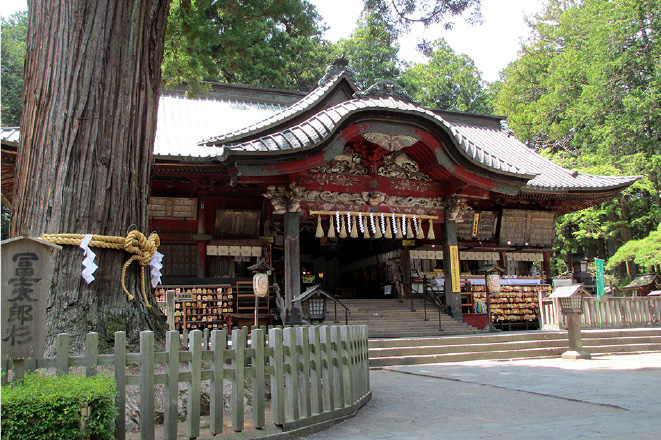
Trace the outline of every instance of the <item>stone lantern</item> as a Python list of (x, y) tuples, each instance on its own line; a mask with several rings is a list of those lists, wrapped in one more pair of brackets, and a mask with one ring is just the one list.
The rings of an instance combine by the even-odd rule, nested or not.
[[(304, 316), (310, 321), (322, 321), (325, 319), (327, 306), (327, 300), (329, 299), (335, 302), (335, 322), (338, 322), (337, 317), (337, 305), (338, 303), (345, 308), (345, 314), (348, 313), (348, 308), (337, 299), (327, 292), (318, 284), (313, 286), (312, 286), (291, 301), (293, 302), (300, 301), (303, 311)], [(345, 320), (348, 324), (348, 317), (345, 317)]]
[(569, 350), (561, 355), (563, 359), (591, 359), (591, 355), (583, 350), (580, 328), (580, 317), (583, 312), (583, 298), (592, 296), (582, 286), (582, 284), (558, 287), (548, 298), (558, 298), (560, 305), (562, 314), (566, 316), (569, 344)]

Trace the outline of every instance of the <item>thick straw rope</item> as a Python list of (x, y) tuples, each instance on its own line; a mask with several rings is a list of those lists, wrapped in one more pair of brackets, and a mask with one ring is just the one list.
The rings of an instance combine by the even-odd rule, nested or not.
[[(152, 233), (148, 238), (138, 231), (133, 230), (125, 237), (113, 236), (93, 235), (89, 245), (91, 247), (96, 247), (121, 250), (134, 254), (124, 265), (122, 269), (121, 280), (121, 285), (129, 300), (133, 300), (134, 296), (130, 294), (125, 285), (125, 272), (133, 261), (138, 261), (142, 269), (148, 266), (160, 243), (160, 238), (156, 233)], [(39, 238), (52, 243), (79, 246), (85, 236), (84, 234), (44, 234)], [(147, 308), (151, 308), (146, 295), (144, 275), (144, 270), (141, 270), (141, 291)]]

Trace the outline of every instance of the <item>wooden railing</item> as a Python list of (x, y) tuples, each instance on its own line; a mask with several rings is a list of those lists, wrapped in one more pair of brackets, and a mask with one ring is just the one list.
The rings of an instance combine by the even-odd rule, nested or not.
[[(188, 351), (180, 351), (180, 334), (176, 331), (167, 332), (165, 351), (155, 351), (154, 334), (150, 331), (140, 332), (140, 353), (126, 353), (126, 336), (124, 332), (115, 333), (115, 354), (98, 354), (98, 336), (95, 332), (87, 335), (86, 355), (77, 356), (69, 355), (69, 334), (58, 334), (56, 356), (24, 362), (2, 361), (2, 384), (21, 379), (26, 371), (54, 368), (59, 375), (73, 370), (83, 371), (89, 376), (97, 374), (98, 367), (113, 366), (118, 392), (117, 402), (119, 413), (116, 423), (116, 439), (125, 439), (126, 386), (140, 386), (140, 439), (155, 439), (155, 385), (164, 385), (164, 439), (177, 439), (179, 382), (188, 384), (186, 436), (190, 438), (200, 437), (201, 383), (209, 380), (210, 434), (241, 432), (246, 429), (244, 395), (246, 388), (245, 379), (252, 378), (252, 426), (264, 434), (289, 431), (342, 418), (354, 413), (371, 398), (368, 361), (368, 326), (305, 326), (289, 328), (253, 329), (249, 335), (245, 330), (233, 330), (229, 336), (226, 329), (211, 331), (208, 343), (203, 343), (203, 331), (196, 330), (189, 333)], [(223, 383), (226, 379), (232, 383), (230, 428), (225, 427)], [(267, 410), (266, 383), (270, 383), (270, 410)]]
[[(661, 298), (637, 297), (610, 297), (596, 298), (584, 298), (583, 308), (584, 312), (581, 316), (581, 328), (620, 328), (659, 325), (661, 321)], [(543, 330), (550, 330), (567, 329), (565, 317), (561, 312), (560, 305), (557, 299), (546, 298), (541, 300), (540, 319), (542, 320), (541, 325)]]
[[(395, 281), (395, 285), (399, 287), (400, 297), (399, 302), (403, 303), (403, 297), (408, 296), (411, 301), (411, 313), (416, 311), (413, 300), (415, 296), (423, 300), (424, 314), (424, 321), (428, 321), (427, 312), (427, 302), (436, 307), (438, 314), (439, 331), (442, 331), (442, 325), (441, 312), (447, 313), (447, 307), (440, 302), (440, 298), (436, 297), (434, 293), (429, 291), (426, 276), (423, 280), (423, 290), (420, 292), (412, 287), (411, 283), (407, 284), (397, 279)], [(401, 292), (405, 292), (408, 291), (408, 294)]]

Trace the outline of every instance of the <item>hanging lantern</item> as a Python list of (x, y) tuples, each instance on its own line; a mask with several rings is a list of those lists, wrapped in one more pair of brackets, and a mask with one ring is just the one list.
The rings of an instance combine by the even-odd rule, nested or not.
[(340, 238), (347, 238), (347, 232), (346, 225), (344, 217), (345, 216), (341, 216), (341, 227), (339, 235)]
[(327, 237), (330, 238), (335, 238), (336, 236), (335, 228), (332, 214), (330, 217), (328, 232)]
[(321, 217), (319, 214), (318, 219), (318, 220), (315, 237), (318, 238), (322, 238), (324, 237), (324, 233), (321, 222)]
[(352, 238), (358, 238), (358, 230), (354, 215), (351, 215), (351, 217), (349, 217), (349, 222), (350, 224), (353, 223), (353, 226), (349, 229), (351, 229), (350, 236)]
[(430, 240), (435, 240), (435, 236), (433, 226), (432, 220), (430, 217), (429, 222), (429, 229), (427, 238)]

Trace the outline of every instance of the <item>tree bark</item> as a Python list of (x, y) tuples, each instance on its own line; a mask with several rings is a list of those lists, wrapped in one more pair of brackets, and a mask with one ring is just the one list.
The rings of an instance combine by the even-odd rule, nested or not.
[[(147, 206), (165, 34), (169, 0), (122, 0), (103, 2), (76, 0), (30, 0), (21, 139), (17, 166), (11, 234), (18, 235), (25, 227), (33, 237), (45, 233), (74, 233), (125, 236), (131, 224), (147, 235)], [(141, 297), (138, 264), (134, 263), (127, 272), (126, 285), (136, 298), (129, 303), (120, 283), (122, 265), (131, 256), (122, 251), (93, 248), (99, 268), (94, 282), (88, 285), (81, 278), (82, 250), (75, 246), (65, 246), (58, 254), (51, 288), (47, 318), (47, 352), (52, 352), (53, 339), (57, 333), (66, 332), (73, 334), (74, 348), (80, 348), (86, 331), (98, 331), (102, 340), (111, 343), (115, 331), (125, 330), (130, 341), (137, 341), (139, 330), (164, 330), (164, 318), (156, 306), (148, 310)]]

